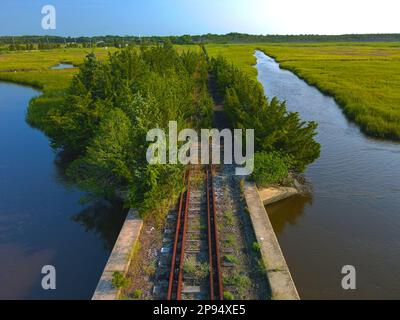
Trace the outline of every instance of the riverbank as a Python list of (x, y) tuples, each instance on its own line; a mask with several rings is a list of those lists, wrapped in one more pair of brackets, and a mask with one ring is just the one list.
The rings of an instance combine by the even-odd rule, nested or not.
[(290, 70), (310, 85), (314, 86), (324, 93), (334, 98), (349, 120), (354, 121), (367, 136), (392, 140), (400, 141), (400, 128), (399, 124), (400, 118), (400, 94), (396, 88), (400, 85), (400, 80), (397, 76), (400, 70), (400, 57), (397, 46), (383, 44), (371, 46), (351, 44), (346, 46), (337, 44), (324, 45), (320, 44), (318, 46), (300, 45), (292, 46), (282, 45), (260, 46), (258, 49), (276, 60), (282, 69)]
[[(399, 189), (400, 172), (397, 168), (400, 144), (366, 137), (355, 124), (348, 121), (337, 103), (330, 97), (323, 94), (317, 89), (308, 85), (290, 71), (281, 69), (274, 60), (259, 52), (257, 56), (258, 79), (263, 86), (267, 96), (274, 96), (287, 101), (287, 110), (300, 113), (302, 119), (317, 121), (319, 125), (317, 139), (322, 145), (321, 157), (305, 171), (304, 177), (313, 187), (313, 191), (307, 196), (297, 196), (269, 205), (267, 209), (270, 219), (300, 295), (302, 299), (392, 299), (399, 296), (399, 289), (393, 286), (393, 279), (399, 279), (400, 273), (396, 271), (400, 261), (399, 256), (394, 251), (400, 238), (398, 209), (400, 205)], [(357, 267), (358, 282), (356, 291), (343, 291), (340, 284), (342, 279), (341, 269), (346, 263)]]

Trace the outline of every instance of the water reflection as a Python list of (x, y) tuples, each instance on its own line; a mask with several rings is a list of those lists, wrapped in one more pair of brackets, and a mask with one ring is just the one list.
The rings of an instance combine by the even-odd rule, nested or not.
[(286, 225), (290, 225), (293, 226), (298, 224), (298, 222), (305, 213), (305, 209), (307, 205), (312, 205), (313, 199), (312, 195), (299, 195), (292, 198), (277, 202), (266, 207), (269, 216), (272, 224), (276, 233), (280, 234), (284, 232)]
[(128, 210), (123, 208), (123, 204), (120, 202), (109, 202), (105, 200), (98, 200), (87, 207), (78, 214), (72, 216), (71, 219), (83, 226), (86, 232), (90, 232), (95, 234), (102, 240), (105, 250), (111, 251), (119, 234), (122, 225), (126, 217)]

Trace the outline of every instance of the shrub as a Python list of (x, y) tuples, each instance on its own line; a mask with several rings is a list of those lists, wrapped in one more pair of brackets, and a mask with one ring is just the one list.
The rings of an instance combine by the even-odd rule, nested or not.
[(225, 276), (223, 281), (225, 286), (234, 286), (238, 288), (239, 289), (243, 289), (247, 287), (251, 284), (251, 282), (250, 278), (246, 275), (237, 271), (234, 271), (233, 275)]
[(233, 300), (235, 299), (233, 294), (230, 292), (224, 292), (224, 300)]
[(120, 272), (115, 272), (113, 273), (112, 284), (113, 286), (118, 289), (122, 289), (128, 287), (130, 283), (130, 281)]
[(185, 259), (184, 268), (185, 273), (189, 275), (189, 276), (199, 280), (205, 279), (209, 274), (209, 264), (205, 262), (204, 263), (200, 263), (192, 256)]
[(259, 187), (264, 187), (273, 184), (282, 183), (285, 178), (287, 178), (291, 164), (291, 158), (287, 156), (283, 156), (276, 152), (264, 153), (266, 152), (257, 152), (254, 157), (254, 170), (252, 174), (252, 179), (256, 182)]
[(252, 246), (254, 252), (259, 253), (261, 249), (261, 247), (259, 243), (258, 242), (254, 242)]
[(141, 299), (143, 295), (143, 294), (142, 290), (138, 289), (134, 291), (133, 294), (133, 298), (136, 299)]
[(261, 259), (259, 259), (257, 263), (257, 268), (259, 273), (264, 274), (268, 271), (267, 270), (263, 260)]

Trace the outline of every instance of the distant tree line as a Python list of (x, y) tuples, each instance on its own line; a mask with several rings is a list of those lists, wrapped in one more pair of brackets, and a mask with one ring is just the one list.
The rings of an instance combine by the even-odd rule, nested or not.
[(231, 33), (224, 35), (213, 34), (197, 35), (167, 36), (166, 37), (156, 36), (147, 37), (133, 36), (115, 36), (111, 35), (90, 37), (72, 37), (50, 36), (4, 36), (0, 37), (0, 45), (11, 45), (18, 49), (20, 45), (33, 44), (37, 46), (41, 45), (41, 49), (47, 49), (52, 47), (49, 45), (57, 45), (71, 47), (77, 46), (84, 47), (118, 47), (122, 48), (131, 44), (157, 44), (167, 42), (175, 44), (223, 43), (252, 43), (305, 42), (396, 42), (400, 41), (400, 34), (359, 34), (337, 35), (254, 35), (238, 33)]
[(61, 44), (53, 43), (40, 43), (36, 44), (30, 43), (26, 43), (28, 44), (12, 44), (8, 45), (8, 50), (11, 51), (20, 51), (39, 50), (46, 50), (61, 48)]

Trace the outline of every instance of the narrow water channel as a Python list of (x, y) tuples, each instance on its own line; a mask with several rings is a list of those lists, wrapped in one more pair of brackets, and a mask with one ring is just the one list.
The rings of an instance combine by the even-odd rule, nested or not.
[[(99, 279), (127, 212), (118, 204), (112, 204), (102, 201), (85, 205), (79, 204), (83, 193), (73, 187), (66, 185), (61, 166), (57, 164), (55, 154), (49, 146), (49, 141), (41, 132), (30, 127), (24, 120), (29, 100), (40, 93), (31, 88), (0, 82), (0, 299), (90, 299)], [(44, 265), (53, 265), (56, 269), (56, 291), (44, 291), (41, 286), (41, 270)]]
[[(317, 139), (322, 145), (321, 158), (306, 170), (305, 176), (313, 185), (313, 194), (308, 197), (298, 197), (281, 202), (266, 208), (269, 214), (301, 297), (305, 299), (359, 299), (391, 299), (400, 297), (400, 144), (366, 138), (355, 125), (347, 121), (340, 108), (332, 98), (324, 95), (315, 88), (310, 86), (291, 72), (280, 69), (279, 64), (262, 52), (256, 51), (258, 78), (262, 84), (268, 97), (276, 96), (281, 100), (286, 100), (288, 109), (300, 113), (302, 119), (317, 121), (319, 125)], [(353, 291), (344, 291), (341, 286), (342, 275), (341, 270), (344, 265), (353, 265), (357, 271), (357, 289)]]

